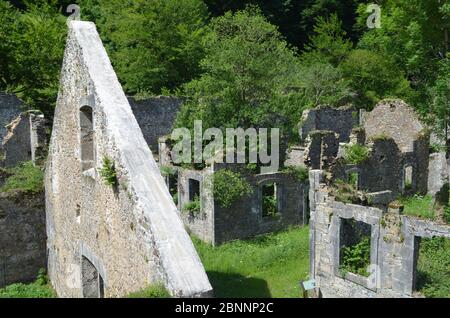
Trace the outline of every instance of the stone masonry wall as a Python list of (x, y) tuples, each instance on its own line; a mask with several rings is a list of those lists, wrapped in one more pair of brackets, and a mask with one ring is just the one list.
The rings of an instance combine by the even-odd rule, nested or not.
[(322, 106), (315, 109), (310, 109), (304, 112), (302, 116), (302, 124), (300, 130), (300, 137), (305, 140), (311, 131), (319, 130), (332, 131), (338, 134), (338, 138), (339, 142), (348, 142), (350, 137), (351, 132), (354, 126), (355, 126), (359, 123), (358, 113), (355, 109), (343, 107), (344, 108), (333, 108), (329, 106)]
[(47, 133), (47, 121), (42, 113), (38, 111), (28, 111), (22, 113), (8, 125), (8, 131), (3, 140), (2, 146), (4, 151), (4, 160), (3, 165), (6, 167), (11, 167), (23, 162), (32, 160), (34, 164), (42, 164), (45, 158), (47, 151), (47, 142), (48, 138)]
[[(188, 182), (189, 178), (201, 180), (201, 214), (194, 216), (182, 212), (183, 221), (190, 231), (203, 240), (213, 244), (220, 244), (232, 240), (249, 238), (257, 235), (286, 229), (291, 225), (302, 225), (307, 224), (308, 214), (307, 206), (308, 198), (308, 184), (297, 181), (293, 176), (280, 172), (276, 173), (255, 175), (249, 174), (243, 174), (253, 190), (252, 194), (239, 199), (228, 208), (223, 208), (215, 201), (212, 189), (211, 174), (220, 169), (225, 168), (233, 170), (238, 169), (239, 165), (221, 164), (217, 163), (212, 167), (206, 168), (202, 171), (188, 170), (181, 170), (179, 177), (179, 196), (180, 208), (189, 201)], [(263, 217), (262, 208), (262, 186), (269, 183), (277, 183), (277, 196), (279, 215), (275, 217)]]
[[(323, 297), (355, 297), (359, 298), (390, 297), (412, 297), (414, 288), (416, 267), (415, 261), (418, 252), (416, 237), (450, 237), (450, 226), (438, 224), (428, 221), (402, 215), (402, 207), (391, 203), (388, 208), (377, 208), (337, 202), (329, 195), (327, 186), (323, 182), (323, 171), (313, 169), (310, 173), (310, 198), (311, 208), (310, 231), (310, 276), (316, 280), (317, 292)], [(371, 226), (370, 261), (371, 265), (369, 278), (352, 273), (343, 273), (340, 269), (340, 240), (342, 236), (340, 225), (343, 219), (352, 219), (362, 222)]]
[(30, 282), (35, 280), (39, 270), (46, 267), (46, 241), (45, 218), (45, 204), (44, 193), (40, 193), (32, 195), (19, 193), (13, 194), (0, 193), (0, 288), (13, 283), (24, 282)]
[[(48, 265), (49, 279), (60, 297), (83, 297), (85, 276), (82, 265), (89, 261), (102, 278), (105, 297), (119, 297), (161, 281), (173, 296), (197, 297), (210, 296), (212, 289), (200, 260), (178, 214), (177, 210), (114, 72), (94, 24), (89, 22), (71, 21), (61, 75), (61, 86), (58, 97), (45, 176), (46, 196)], [(118, 181), (116, 185), (108, 185), (99, 173), (106, 157), (113, 162)], [(81, 160), (81, 143), (90, 137), (92, 164), (85, 158)], [(80, 107), (92, 109), (92, 130), (81, 136), (81, 128), (88, 129), (85, 113), (81, 113)], [(80, 118), (84, 118), (84, 124), (80, 128)]]
[(151, 150), (154, 154), (158, 154), (158, 139), (163, 136), (171, 133), (173, 124), (182, 102), (180, 99), (173, 97), (160, 96), (141, 100), (137, 100), (131, 97), (128, 98), (131, 107), (145, 139)]
[(15, 95), (2, 92), (0, 92), (0, 144), (7, 132), (6, 126), (15, 118), (19, 115), (22, 110), (23, 105), (22, 101), (18, 99)]

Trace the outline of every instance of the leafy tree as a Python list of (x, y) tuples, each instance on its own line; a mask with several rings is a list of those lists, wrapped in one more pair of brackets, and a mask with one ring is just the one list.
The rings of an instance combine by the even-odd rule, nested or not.
[(314, 26), (314, 32), (305, 48), (305, 52), (302, 57), (303, 61), (306, 63), (315, 63), (319, 62), (324, 63), (329, 63), (336, 67), (340, 62), (344, 60), (351, 50), (353, 46), (352, 42), (347, 37), (347, 33), (342, 28), (342, 24), (335, 13), (328, 18), (318, 17)]
[[(342, 20), (341, 28), (352, 42), (357, 42), (362, 32), (354, 27), (358, 16), (358, 15), (356, 10), (359, 4), (375, 2), (372, 0), (311, 0), (306, 2), (300, 1), (305, 5), (299, 13), (300, 17), (299, 22), (300, 28), (300, 32), (306, 35), (314, 32), (315, 24), (317, 20), (317, 17), (324, 17), (329, 16), (332, 12), (341, 22)], [(303, 40), (306, 42), (307, 38)]]
[(359, 16), (358, 23), (359, 27), (367, 30), (359, 43), (359, 48), (380, 52), (392, 58), (395, 64), (399, 66), (407, 76), (414, 88), (419, 88), (434, 81), (437, 68), (437, 60), (444, 58), (448, 48), (448, 28), (450, 21), (450, 5), (444, 1), (414, 0), (384, 0), (382, 4), (381, 28), (368, 30), (365, 26), (367, 16), (365, 4), (358, 7)]
[(431, 100), (429, 104), (430, 106), (428, 114), (428, 119), (434, 128), (436, 133), (447, 141), (447, 152), (449, 152), (450, 148), (449, 140), (450, 136), (448, 131), (450, 123), (450, 56), (439, 62), (438, 77), (434, 84), (429, 90)]
[(11, 65), (13, 62), (12, 50), (14, 46), (11, 39), (13, 33), (15, 29), (15, 22), (17, 18), (18, 12), (12, 8), (12, 7), (9, 3), (5, 1), (0, 1), (0, 26), (1, 24), (0, 33), (0, 90), (5, 90), (13, 81), (13, 74), (11, 74)]
[(222, 169), (215, 172), (212, 178), (214, 199), (221, 207), (226, 208), (230, 208), (235, 201), (244, 196), (251, 194), (253, 191), (250, 185), (243, 176), (239, 173), (234, 172), (229, 170)]
[(66, 20), (57, 10), (54, 1), (50, 3), (41, 0), (36, 4), (28, 2), (26, 11), (15, 11), (2, 4), (2, 11), (10, 12), (15, 21), (11, 29), (5, 31), (10, 32), (3, 47), (9, 52), (7, 64), (2, 70), (6, 69), (6, 76), (2, 74), (8, 90), (16, 94), (32, 108), (38, 108), (48, 115), (52, 114), (56, 99), (59, 83), (60, 72), (66, 35)]
[(302, 67), (301, 76), (301, 85), (306, 103), (310, 107), (314, 107), (325, 104), (335, 106), (341, 106), (347, 102), (349, 102), (353, 94), (349, 86), (348, 81), (344, 79), (340, 70), (327, 63), (316, 63)]
[(395, 97), (407, 99), (411, 94), (411, 90), (408, 82), (398, 67), (387, 57), (375, 52), (357, 49), (351, 52), (347, 57), (340, 65), (343, 75), (350, 83), (351, 88), (357, 93), (354, 99), (355, 106), (359, 108), (365, 108), (371, 110), (378, 101), (384, 98)]
[(109, 52), (116, 71), (125, 89), (130, 93), (152, 93), (159, 94), (166, 88), (171, 90), (199, 75), (198, 61), (204, 56), (201, 42), (204, 35), (204, 28), (207, 17), (207, 8), (201, 0), (160, 0), (148, 1), (142, 0), (130, 1), (108, 0), (81, 1), (82, 13), (95, 20)]
[(186, 127), (192, 127), (194, 119), (203, 119), (203, 128), (214, 127), (222, 128), (227, 127), (274, 127), (287, 128), (286, 132), (292, 130), (292, 125), (297, 122), (304, 104), (300, 95), (294, 88), (299, 86), (299, 64), (294, 52), (287, 44), (281, 36), (276, 27), (269, 23), (256, 7), (251, 7), (233, 14), (229, 12), (223, 16), (213, 19), (209, 27), (210, 31), (206, 40), (206, 57), (200, 62), (205, 74), (185, 85), (184, 90), (187, 100), (177, 118), (177, 126)]

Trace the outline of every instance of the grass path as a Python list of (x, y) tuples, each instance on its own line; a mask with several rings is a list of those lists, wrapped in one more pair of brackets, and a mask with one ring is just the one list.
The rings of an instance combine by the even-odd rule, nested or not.
[(201, 258), (215, 292), (215, 297), (300, 297), (299, 281), (307, 278), (309, 266), (309, 234), (308, 227), (301, 227), (278, 233), (263, 236), (249, 240), (240, 240), (213, 247), (193, 237), (193, 241)]

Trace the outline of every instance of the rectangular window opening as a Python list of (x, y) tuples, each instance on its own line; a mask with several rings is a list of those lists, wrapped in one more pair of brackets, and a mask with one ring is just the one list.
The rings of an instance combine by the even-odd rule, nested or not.
[(276, 183), (269, 183), (271, 184), (266, 184), (262, 186), (262, 213), (263, 217), (267, 218), (268, 217), (275, 217), (279, 215), (278, 199), (277, 195), (278, 187)]
[(354, 219), (341, 219), (340, 238), (339, 261), (339, 270), (344, 277), (347, 272), (366, 277), (369, 276), (368, 268), (371, 261), (370, 253), (371, 247), (371, 225)]

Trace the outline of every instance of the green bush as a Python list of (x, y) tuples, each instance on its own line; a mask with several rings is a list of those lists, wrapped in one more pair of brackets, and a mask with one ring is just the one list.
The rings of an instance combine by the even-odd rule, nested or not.
[(189, 202), (186, 203), (183, 207), (183, 212), (189, 213), (192, 215), (196, 215), (200, 213), (201, 211), (201, 205), (200, 198), (197, 196), (195, 196), (193, 200)]
[(56, 293), (48, 283), (46, 275), (44, 269), (41, 269), (38, 274), (36, 281), (30, 284), (25, 284), (19, 283), (10, 285), (0, 290), (0, 298), (56, 298)]
[(231, 170), (221, 169), (214, 173), (213, 178), (213, 189), (214, 199), (220, 206), (224, 208), (228, 208), (238, 199), (244, 196), (251, 194), (253, 190), (248, 182), (238, 173), (230, 171)]
[(275, 217), (278, 215), (277, 200), (275, 196), (264, 196), (263, 199), (263, 212), (264, 216)]
[(131, 293), (126, 297), (130, 298), (171, 298), (171, 296), (164, 286), (165, 285), (159, 284), (155, 285), (152, 285), (139, 291)]
[(309, 179), (309, 171), (308, 169), (304, 167), (292, 166), (288, 166), (284, 168), (285, 172), (293, 175), (296, 180), (300, 182), (304, 182)]
[(433, 238), (422, 238), (420, 243), (419, 252), (419, 257), (417, 267), (417, 290), (423, 294), (426, 297), (432, 298), (437, 297), (437, 298), (450, 297), (450, 276), (449, 272), (450, 268), (450, 240), (443, 237), (437, 237)]
[(353, 145), (348, 145), (344, 148), (346, 149), (344, 157), (347, 163), (355, 164), (359, 164), (363, 162), (368, 159), (369, 155), (369, 150), (366, 146), (358, 144), (351, 144)]
[(99, 172), (106, 184), (113, 186), (117, 186), (118, 182), (117, 177), (117, 173), (113, 161), (109, 158), (105, 156), (103, 159), (102, 167)]
[(16, 192), (31, 193), (38, 193), (44, 191), (44, 184), (43, 179), (44, 173), (41, 167), (37, 166), (34, 166), (31, 161), (22, 164), (16, 167), (12, 168), (5, 169), (6, 173), (11, 174), (11, 176), (7, 178), (4, 185), (0, 188), (0, 192), (5, 192), (12, 193)]
[(172, 176), (176, 174), (177, 170), (174, 168), (170, 166), (161, 166), (160, 170), (162, 175), (165, 176)]
[(341, 251), (342, 253), (342, 257), (340, 269), (344, 272), (349, 272), (360, 275), (365, 276), (369, 276), (367, 269), (370, 264), (370, 237), (366, 237), (358, 243), (352, 246), (343, 246)]
[(450, 205), (446, 207), (445, 207), (443, 215), (445, 221), (450, 224)]

